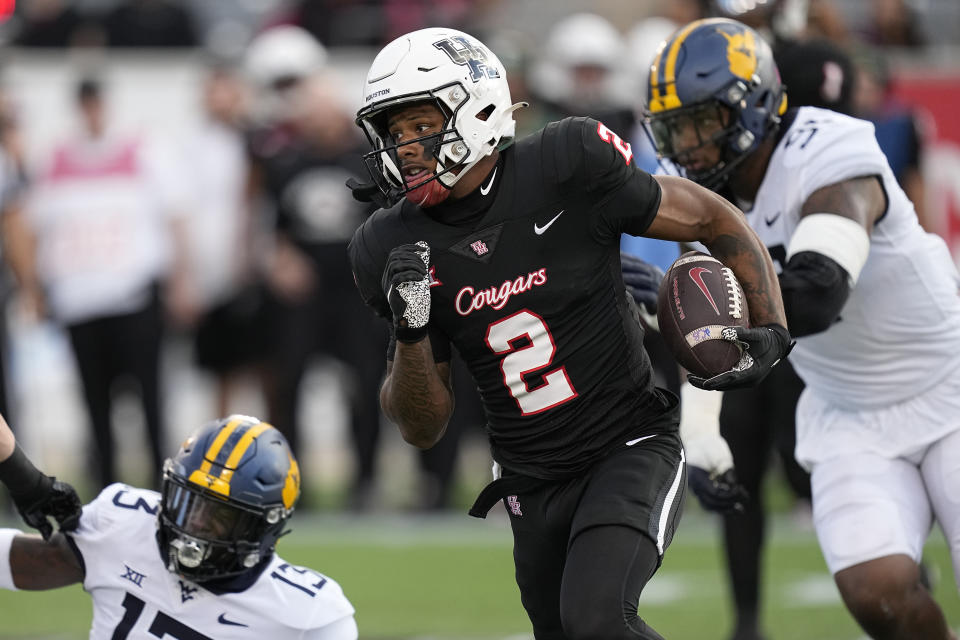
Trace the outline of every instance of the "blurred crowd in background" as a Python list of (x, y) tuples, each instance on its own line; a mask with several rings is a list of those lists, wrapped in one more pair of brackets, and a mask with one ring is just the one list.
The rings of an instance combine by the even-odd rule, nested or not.
[[(234, 412), (256, 412), (283, 431), (305, 465), (305, 507), (320, 505), (312, 490), (335, 477), (333, 506), (362, 511), (384, 506), (381, 451), (395, 435), (379, 411), (378, 388), (385, 366), (386, 325), (364, 309), (348, 267), (345, 246), (370, 209), (354, 201), (344, 184), (349, 177), (366, 178), (361, 156), (367, 143), (353, 122), (366, 66), (381, 46), (403, 33), (426, 26), (455, 26), (479, 37), (494, 50), (509, 69), (513, 97), (532, 106), (517, 113), (521, 134), (566, 115), (592, 115), (632, 143), (638, 165), (653, 172), (658, 165), (641, 123), (647, 70), (660, 42), (686, 21), (716, 15), (742, 19), (773, 42), (788, 85), (814, 67), (822, 81), (796, 83), (815, 94), (796, 97), (806, 104), (827, 104), (873, 121), (882, 145), (928, 231), (943, 234), (960, 257), (960, 131), (951, 115), (960, 107), (960, 5), (954, 0), (673, 0), (618, 2), (462, 0), (29, 0), (0, 26), (0, 188), (2, 195), (3, 329), (0, 410), (53, 473), (87, 478), (86, 498), (111, 481), (158, 483), (136, 470), (157, 469), (179, 439), (206, 420)], [(461, 365), (455, 372), (458, 403), (450, 429), (436, 448), (416, 454), (410, 509), (439, 510), (454, 506), (461, 440), (483, 446), (483, 417), (469, 375)], [(629, 245), (630, 250), (666, 268), (677, 249), (648, 240)], [(73, 379), (77, 403), (59, 412), (65, 387), (49, 381)], [(45, 358), (37, 340), (60, 344), (69, 358)], [(135, 441), (137, 469), (121, 463)], [(335, 411), (312, 411), (317, 402), (336, 403)], [(846, 52), (850, 67), (831, 56), (834, 50)], [(318, 380), (310, 373), (322, 365), (329, 373)], [(799, 55), (790, 48), (809, 42)]]

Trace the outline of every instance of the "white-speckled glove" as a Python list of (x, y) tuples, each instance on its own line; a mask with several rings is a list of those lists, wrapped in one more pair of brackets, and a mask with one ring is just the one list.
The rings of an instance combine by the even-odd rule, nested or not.
[(385, 266), (381, 283), (392, 311), (395, 334), (398, 341), (406, 343), (416, 343), (426, 337), (430, 311), (430, 292), (428, 271), (430, 255), (430, 249), (426, 242), (420, 241), (414, 244), (401, 245), (391, 250)]

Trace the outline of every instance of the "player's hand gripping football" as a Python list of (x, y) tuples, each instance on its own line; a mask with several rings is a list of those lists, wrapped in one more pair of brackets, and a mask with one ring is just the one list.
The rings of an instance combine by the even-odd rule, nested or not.
[(659, 267), (622, 251), (620, 255), (623, 280), (627, 290), (636, 302), (639, 309), (640, 317), (647, 326), (659, 332), (657, 317), (657, 306), (659, 286), (664, 277), (664, 273)]
[(738, 513), (744, 510), (748, 495), (746, 491), (737, 481), (731, 452), (719, 429), (719, 414), (722, 395), (700, 391), (685, 383), (681, 388), (681, 413), (680, 434), (686, 455), (689, 486), (705, 510), (723, 513)]
[(387, 258), (381, 284), (392, 311), (395, 334), (398, 341), (405, 343), (415, 343), (421, 341), (427, 334), (431, 303), (428, 270), (430, 250), (426, 242), (420, 241), (415, 244), (406, 244), (393, 248)]
[(13, 453), (0, 464), (0, 478), (7, 487), (20, 515), (27, 524), (39, 530), (45, 540), (49, 540), (53, 533), (53, 527), (49, 519), (52, 517), (58, 524), (61, 531), (73, 530), (78, 526), (82, 508), (82, 504), (73, 487), (41, 472), (35, 468), (20, 448), (16, 447)]
[(740, 360), (731, 370), (709, 378), (705, 378), (690, 374), (687, 379), (695, 386), (707, 390), (726, 390), (751, 387), (760, 383), (780, 360), (787, 357), (795, 344), (785, 328), (777, 324), (771, 324), (758, 327), (727, 327), (722, 330), (722, 335), (725, 340), (739, 343), (744, 351)]

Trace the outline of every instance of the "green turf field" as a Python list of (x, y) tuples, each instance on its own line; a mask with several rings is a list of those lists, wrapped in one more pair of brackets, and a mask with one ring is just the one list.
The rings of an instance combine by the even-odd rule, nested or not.
[[(469, 640), (532, 639), (513, 579), (509, 527), (502, 514), (493, 514), (488, 521), (477, 521), (466, 516), (352, 518), (322, 515), (295, 519), (295, 532), (280, 542), (281, 555), (292, 562), (316, 568), (339, 581), (356, 608), (362, 639)], [(641, 599), (641, 615), (668, 639), (725, 640), (729, 625), (726, 589), (720, 570), (715, 521), (695, 511), (685, 518), (663, 565)], [(863, 636), (841, 606), (811, 531), (794, 529), (788, 516), (776, 520), (767, 562), (770, 577), (766, 589), (766, 624), (771, 640), (853, 640)], [(0, 592), (0, 638), (86, 639), (91, 614), (88, 597), (78, 586), (48, 593)], [(939, 578), (935, 592), (953, 626), (960, 626), (960, 604), (944, 542), (937, 534), (928, 545), (927, 560)]]

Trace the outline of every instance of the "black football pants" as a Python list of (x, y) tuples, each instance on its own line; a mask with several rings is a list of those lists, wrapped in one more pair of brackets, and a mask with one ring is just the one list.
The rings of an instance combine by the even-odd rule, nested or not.
[(116, 384), (126, 379), (135, 383), (136, 391), (142, 404), (149, 448), (149, 468), (152, 475), (152, 488), (158, 489), (163, 456), (163, 422), (160, 383), (160, 350), (163, 332), (161, 308), (158, 289), (154, 287), (149, 303), (145, 309), (129, 314), (101, 317), (71, 325), (68, 328), (93, 432), (95, 466), (93, 473), (97, 485), (101, 488), (117, 480), (115, 443), (111, 428), (112, 397)]
[(514, 556), (517, 582), (537, 640), (662, 640), (662, 636), (648, 626), (637, 613), (642, 590), (661, 563), (661, 552), (670, 542), (682, 510), (686, 480), (684, 465), (680, 459), (679, 439), (671, 434), (662, 434), (597, 463), (586, 475), (506, 499), (514, 535)]

